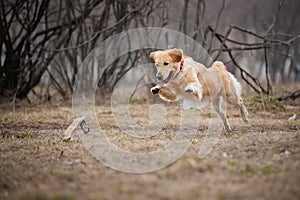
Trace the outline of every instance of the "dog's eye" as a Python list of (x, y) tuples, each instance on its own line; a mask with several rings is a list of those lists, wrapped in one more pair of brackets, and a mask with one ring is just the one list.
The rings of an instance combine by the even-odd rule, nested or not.
[(170, 63), (167, 62), (162, 63), (165, 65), (163, 66), (166, 66)]

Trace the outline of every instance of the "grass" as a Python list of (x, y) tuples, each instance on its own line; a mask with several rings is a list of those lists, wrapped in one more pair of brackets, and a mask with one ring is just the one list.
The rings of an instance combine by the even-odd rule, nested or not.
[(135, 98), (131, 98), (128, 103), (131, 104), (139, 102), (139, 99)]
[(229, 161), (228, 164), (228, 166), (233, 167), (235, 167), (239, 166), (238, 162), (233, 161)]
[(256, 107), (254, 108), (259, 111), (264, 111), (262, 110), (269, 111), (284, 111), (286, 110), (286, 106), (282, 102), (278, 101), (277, 97), (275, 97), (271, 95), (253, 95), (255, 96), (248, 97), (248, 100), (253, 104), (251, 105)]
[(276, 171), (276, 170), (271, 167), (267, 165), (268, 166), (264, 166), (262, 169), (263, 174), (265, 175), (269, 175), (277, 172)]

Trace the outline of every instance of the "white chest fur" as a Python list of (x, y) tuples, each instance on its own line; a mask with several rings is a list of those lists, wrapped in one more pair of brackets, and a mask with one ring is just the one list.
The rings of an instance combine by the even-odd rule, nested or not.
[(210, 102), (210, 98), (208, 97), (204, 97), (200, 103), (196, 98), (190, 99), (188, 99), (184, 97), (180, 97), (179, 100), (180, 103), (183, 109), (188, 109), (193, 108), (202, 109), (206, 107)]

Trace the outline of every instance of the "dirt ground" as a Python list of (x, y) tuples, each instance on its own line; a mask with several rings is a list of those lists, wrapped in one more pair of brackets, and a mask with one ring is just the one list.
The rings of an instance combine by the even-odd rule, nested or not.
[[(300, 106), (283, 105), (279, 103), (271, 103), (265, 106), (252, 96), (245, 100), (250, 114), (250, 121), (246, 124), (242, 122), (236, 109), (229, 107), (228, 116), (234, 131), (231, 135), (222, 133), (212, 151), (204, 158), (200, 159), (197, 154), (204, 134), (196, 135), (190, 148), (179, 160), (169, 166), (154, 172), (138, 174), (125, 173), (108, 168), (92, 156), (85, 148), (79, 139), (67, 142), (61, 141), (62, 133), (72, 121), (73, 117), (71, 106), (29, 105), (19, 105), (13, 110), (11, 106), (6, 104), (1, 105), (0, 124), (0, 199), (135, 199), (276, 199), (300, 199)], [(107, 136), (117, 143), (126, 148), (138, 151), (142, 149), (137, 141), (130, 141), (124, 142), (122, 134), (115, 126), (110, 106), (99, 106), (96, 111), (101, 125), (107, 132)], [(158, 148), (166, 138), (170, 139), (172, 135), (172, 130), (176, 128), (170, 124), (165, 128), (157, 139), (158, 146), (152, 148)], [(145, 113), (133, 112), (132, 117), (142, 123), (149, 118)], [(132, 102), (131, 108), (145, 108), (144, 103)], [(175, 107), (167, 105), (171, 115), (177, 116), (178, 112)], [(207, 129), (205, 120), (199, 126), (199, 132), (203, 132)], [(210, 117), (214, 114), (207, 110), (202, 113), (204, 119)], [(293, 114), (297, 114), (296, 120), (288, 120)], [(77, 129), (76, 134), (81, 132)]]

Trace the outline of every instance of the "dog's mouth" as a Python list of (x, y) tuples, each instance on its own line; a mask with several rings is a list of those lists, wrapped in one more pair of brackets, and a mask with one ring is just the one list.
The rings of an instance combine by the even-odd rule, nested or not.
[(169, 82), (172, 77), (173, 71), (170, 71), (168, 77), (161, 82), (165, 84)]

